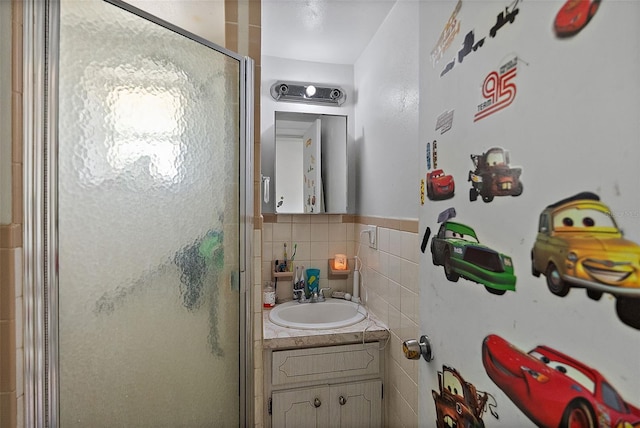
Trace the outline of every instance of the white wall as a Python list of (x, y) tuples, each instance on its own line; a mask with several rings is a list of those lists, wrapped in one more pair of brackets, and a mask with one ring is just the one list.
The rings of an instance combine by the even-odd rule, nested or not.
[[(260, 122), (261, 132), (260, 142), (261, 148), (261, 166), (262, 174), (274, 178), (275, 150), (275, 132), (274, 127), (276, 111), (281, 111), (341, 115), (347, 115), (348, 149), (351, 153), (354, 139), (354, 101), (353, 66), (345, 65), (299, 61), (267, 56), (262, 56), (262, 61)], [(270, 88), (278, 80), (297, 82), (306, 82), (322, 84), (332, 84), (342, 87), (347, 95), (346, 102), (341, 106), (320, 106), (286, 102), (277, 102), (270, 96)], [(266, 204), (262, 201), (262, 212), (273, 213), (275, 196), (272, 180), (270, 203)], [(353, 186), (354, 180), (352, 176), (354, 158), (350, 154), (349, 165), (349, 186)], [(350, 213), (354, 212), (354, 202), (349, 200), (348, 207)], [(355, 193), (349, 191), (350, 198)]]
[[(430, 427), (436, 413), (430, 390), (438, 388), (436, 371), (446, 365), (459, 369), (467, 381), (496, 398), (500, 421), (484, 413), (486, 426), (525, 427), (533, 424), (487, 376), (479, 354), (484, 336), (496, 333), (526, 352), (541, 344), (557, 349), (600, 371), (626, 400), (640, 406), (640, 372), (637, 360), (628, 356), (640, 353), (639, 330), (624, 325), (616, 315), (614, 298), (606, 293), (599, 302), (588, 298), (584, 290), (574, 288), (565, 298), (553, 295), (546, 287), (544, 275), (536, 279), (531, 273), (530, 253), (536, 238), (538, 216), (545, 206), (582, 191), (596, 192), (611, 209), (628, 239), (640, 244), (640, 217), (638, 168), (640, 128), (640, 56), (640, 2), (603, 1), (596, 15), (581, 32), (570, 38), (558, 39), (552, 31), (555, 15), (566, 1), (520, 2), (516, 21), (501, 28), (494, 39), (488, 36), (499, 12), (512, 1), (464, 1), (457, 18), (462, 28), (440, 62), (433, 68), (429, 55), (454, 8), (455, 2), (428, 1), (420, 5), (420, 70), (421, 82), (420, 145), (414, 156), (420, 157), (420, 177), (428, 171), (425, 160), (426, 141), (438, 140), (438, 165), (456, 179), (456, 195), (448, 201), (428, 201), (420, 210), (420, 233), (428, 227), (435, 233), (438, 213), (449, 207), (456, 207), (457, 220), (475, 228), (481, 242), (512, 257), (517, 278), (516, 291), (498, 297), (488, 293), (483, 286), (461, 278), (456, 284), (446, 281), (442, 267), (432, 265), (429, 248), (420, 260), (420, 288), (421, 331), (434, 338), (436, 361), (422, 366), (420, 382), (420, 420)], [(512, 163), (523, 167), (524, 193), (517, 197), (496, 197), (492, 203), (470, 202), (467, 175), (472, 166), (469, 154), (479, 154), (493, 145), (510, 149)], [(511, 105), (474, 123), (474, 115), (483, 99), (481, 89), (485, 77), (513, 55), (517, 55), (516, 96)], [(476, 41), (485, 36), (485, 44), (441, 77), (445, 64), (457, 55), (466, 34), (475, 28)], [(453, 128), (444, 134), (435, 130), (437, 116), (448, 110), (454, 110)]]
[(418, 174), (420, 161), (416, 156), (418, 144), (418, 84), (419, 80), (418, 65), (418, 1), (398, 1), (354, 66), (357, 95), (355, 135), (357, 152), (356, 179), (356, 212), (361, 215), (409, 219), (414, 219), (418, 217), (420, 183)]

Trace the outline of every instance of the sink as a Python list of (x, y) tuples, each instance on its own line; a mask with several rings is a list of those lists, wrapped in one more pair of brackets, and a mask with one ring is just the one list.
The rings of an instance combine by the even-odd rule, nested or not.
[(327, 298), (324, 302), (312, 303), (300, 303), (293, 301), (277, 305), (269, 312), (269, 319), (274, 323), (280, 326), (299, 329), (312, 329), (316, 330), (335, 329), (355, 324), (363, 320), (367, 315), (366, 309), (357, 303), (340, 299)]

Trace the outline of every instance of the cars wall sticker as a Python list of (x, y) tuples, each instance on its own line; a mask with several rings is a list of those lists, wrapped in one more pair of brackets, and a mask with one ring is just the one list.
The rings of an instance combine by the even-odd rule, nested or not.
[(445, 51), (449, 48), (455, 37), (459, 32), (461, 23), (456, 17), (462, 6), (462, 0), (458, 0), (458, 1), (453, 11), (440, 35), (438, 40), (430, 55), (432, 65), (434, 68), (444, 54)]
[(640, 409), (634, 405), (626, 402), (600, 372), (573, 358), (547, 346), (541, 345), (526, 353), (522, 351), (498, 335), (490, 334), (482, 342), (482, 361), (487, 374), (491, 379), (530, 420), (540, 427), (583, 428), (609, 427), (614, 428), (634, 428), (640, 426)]
[(517, 69), (517, 65), (519, 60), (517, 56), (513, 55), (503, 62), (497, 70), (492, 70), (485, 78), (481, 87), (482, 100), (477, 106), (477, 110), (474, 116), (474, 122), (481, 120), (511, 105), (515, 99), (517, 91), (515, 80)]
[(516, 8), (517, 0), (515, 5), (507, 6), (504, 11), (502, 11), (498, 14), (496, 18), (496, 22), (490, 30), (490, 37), (492, 38), (496, 37), (498, 30), (508, 23), (512, 24), (515, 20), (515, 18), (520, 9)]
[(457, 282), (460, 277), (485, 286), (486, 290), (493, 294), (502, 295), (509, 291), (515, 291), (516, 279), (512, 258), (481, 244), (473, 228), (461, 223), (450, 221), (455, 215), (455, 210), (451, 208), (442, 212), (438, 220), (441, 225), (436, 235), (432, 238), (431, 245), (432, 261), (435, 266), (443, 266), (446, 278), (452, 282)]
[(430, 142), (427, 142), (426, 147), (426, 161), (427, 171), (431, 169), (431, 146)]
[(445, 199), (453, 198), (455, 191), (455, 183), (452, 175), (445, 174), (442, 169), (436, 169), (426, 174), (426, 192), (427, 196), (430, 200)]
[(599, 196), (590, 192), (582, 192), (547, 206), (539, 216), (537, 235), (531, 253), (531, 270), (534, 277), (545, 276), (548, 289), (557, 296), (566, 296), (572, 288), (584, 288), (590, 298), (598, 301), (605, 292), (616, 297), (616, 308), (618, 316), (624, 323), (636, 329), (640, 329), (640, 246), (634, 242), (625, 239), (608, 206), (601, 202)]
[(473, 51), (474, 53), (479, 48), (483, 46), (485, 38), (481, 38), (478, 42), (475, 42), (475, 34), (474, 30), (470, 30), (466, 35), (463, 42), (462, 48), (458, 52), (458, 62), (462, 63), (465, 57)]
[[(465, 57), (476, 51), (484, 45), (486, 37), (476, 36), (475, 29), (470, 29), (466, 34), (461, 47), (455, 56), (448, 62), (440, 73), (440, 77), (444, 76), (455, 67), (456, 61), (460, 64), (464, 61)], [(495, 24), (489, 30), (489, 34), (491, 38), (495, 38), (499, 30), (504, 27), (507, 23), (513, 24), (519, 12), (518, 4), (522, 0), (515, 0), (497, 14)], [(432, 61), (434, 68), (436, 63)], [(438, 59), (442, 56), (441, 54)]]
[(480, 195), (484, 202), (492, 202), (495, 196), (518, 196), (522, 194), (523, 190), (523, 184), (520, 178), (523, 168), (510, 166), (510, 156), (508, 151), (500, 147), (494, 147), (479, 155), (470, 155), (472, 161), (475, 169), (469, 172), (468, 179), (472, 186), (469, 193), (469, 198), (473, 203)]
[(432, 154), (433, 167), (434, 169), (438, 168), (438, 160), (437, 141), (435, 140), (433, 141)]
[(466, 381), (456, 369), (447, 366), (443, 366), (443, 370), (438, 372), (439, 390), (432, 390), (432, 395), (434, 399), (436, 411), (436, 428), (462, 427), (469, 428), (484, 428), (485, 424), (482, 418), (487, 408), (487, 403), (490, 397), (493, 401), (489, 409), (492, 415), (497, 419), (498, 415), (493, 408), (495, 405), (495, 399), (486, 392), (478, 391), (474, 385)]
[(598, 9), (600, 4), (600, 0), (567, 0), (566, 2), (557, 13), (554, 22), (554, 30), (557, 37), (564, 38), (576, 35), (579, 32), (588, 24), (595, 14)]
[(440, 130), (441, 135), (448, 131), (452, 128), (454, 115), (454, 110), (450, 110), (444, 112), (437, 117), (435, 129), (436, 131)]

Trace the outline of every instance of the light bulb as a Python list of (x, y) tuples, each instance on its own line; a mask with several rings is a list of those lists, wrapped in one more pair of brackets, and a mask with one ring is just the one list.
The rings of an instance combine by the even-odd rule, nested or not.
[(311, 85), (308, 85), (305, 90), (305, 94), (309, 97), (313, 96), (316, 92), (316, 90), (315, 86)]

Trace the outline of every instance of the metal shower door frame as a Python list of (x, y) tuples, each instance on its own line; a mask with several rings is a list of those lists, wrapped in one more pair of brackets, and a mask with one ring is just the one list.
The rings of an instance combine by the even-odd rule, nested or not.
[[(57, 263), (58, 241), (57, 215), (58, 79), (60, 0), (25, 0), (23, 4), (24, 15), (23, 30), (23, 127), (24, 137), (23, 160), (24, 193), (23, 268), (24, 394), (24, 425), (30, 427), (59, 427), (58, 330), (58, 268)], [(252, 59), (235, 53), (119, 0), (104, 1), (201, 44), (238, 61), (240, 90), (239, 205), (239, 270), (237, 280), (239, 284), (239, 349), (239, 393), (240, 427), (253, 423), (253, 325), (250, 293), (253, 275), (251, 267), (253, 220), (253, 148), (254, 122), (253, 113), (254, 63)]]

